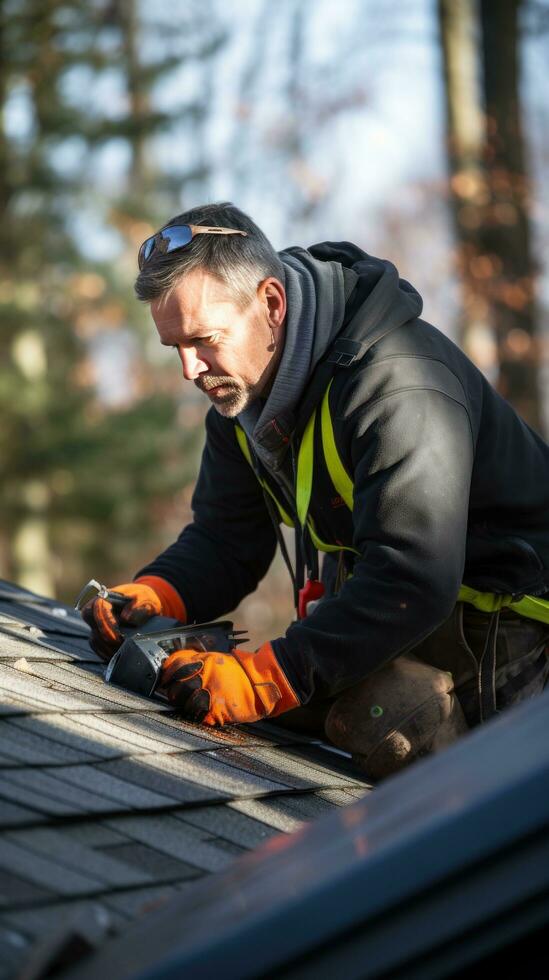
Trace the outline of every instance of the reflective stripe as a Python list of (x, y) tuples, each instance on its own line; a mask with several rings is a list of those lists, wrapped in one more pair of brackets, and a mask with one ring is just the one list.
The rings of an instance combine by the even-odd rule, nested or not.
[(516, 601), (512, 604), (512, 608), (520, 615), (549, 624), (549, 601), (532, 596), (526, 595), (521, 599)]
[(353, 511), (354, 493), (354, 486), (342, 463), (336, 446), (329, 408), (329, 394), (333, 379), (331, 380), (323, 399), (321, 410), (321, 426), (323, 450), (329, 474), (335, 488), (349, 509)]
[(297, 514), (302, 527), (306, 525), (312, 490), (314, 443), (314, 430), (316, 415), (316, 409), (307, 424), (298, 453), (297, 471), (296, 504)]
[(235, 425), (236, 437), (238, 442), (241, 450), (250, 466), (253, 468), (252, 460), (248, 445), (246, 436), (242, 428), (237, 424)]
[[(317, 534), (312, 518), (308, 514), (312, 492), (314, 461), (314, 438), (316, 415), (316, 409), (307, 424), (298, 453), (297, 472), (296, 501), (297, 514), (302, 527), (307, 525), (313, 543), (316, 549), (327, 553), (343, 551), (348, 551), (359, 554), (353, 547), (329, 544), (321, 540)], [(333, 431), (329, 417), (329, 406), (326, 412), (323, 405), (328, 405), (329, 386), (323, 400), (321, 419), (323, 449), (327, 468), (334, 487), (347, 503), (350, 498), (352, 507), (352, 484), (344, 470), (338, 455), (333, 436)], [(329, 422), (329, 434), (327, 432), (323, 415), (327, 415)], [(343, 475), (346, 481), (344, 485)], [(349, 495), (349, 485), (351, 490)]]
[(312, 541), (315, 547), (318, 550), (329, 553), (344, 551), (350, 551), (356, 554), (359, 554), (354, 549), (348, 546), (337, 545), (333, 545), (323, 542), (316, 533), (312, 519), (309, 516), (307, 524)]
[(530, 596), (524, 596), (520, 599), (513, 600), (511, 595), (500, 595), (492, 593), (483, 593), (462, 584), (458, 594), (458, 601), (468, 602), (481, 611), (491, 613), (507, 607), (521, 616), (549, 624), (549, 601)]
[[(316, 410), (306, 427), (298, 455), (297, 472), (296, 507), (301, 526), (307, 526), (314, 546), (317, 550), (325, 552), (349, 551), (355, 554), (359, 553), (354, 548), (347, 546), (327, 544), (317, 535), (313, 520), (307, 515), (312, 491), (314, 443), (314, 429), (316, 414)], [(285, 525), (289, 527), (295, 527), (293, 522), (278, 500), (268, 483), (260, 478), (256, 472), (256, 477), (264, 489), (271, 497), (275, 503)], [(244, 430), (236, 423), (235, 428), (237, 441), (249, 465), (253, 468), (253, 462)], [(342, 469), (339, 459), (337, 456), (338, 467)], [(334, 487), (340, 491), (334, 482)]]
[[(287, 512), (282, 506), (271, 489), (269, 485), (256, 474), (255, 474), (262, 487), (272, 498), (280, 514), (282, 520), (285, 525), (293, 528), (294, 524)], [(236, 437), (241, 450), (247, 461), (255, 472), (245, 432), (237, 423), (235, 426)]]

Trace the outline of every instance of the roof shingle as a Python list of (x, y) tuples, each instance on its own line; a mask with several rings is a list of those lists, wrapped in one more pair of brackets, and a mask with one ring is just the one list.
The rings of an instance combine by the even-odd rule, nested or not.
[(280, 831), (289, 832), (330, 809), (350, 803), (370, 787), (341, 758), (310, 738), (263, 725), (212, 729), (182, 721), (166, 702), (148, 700), (104, 683), (103, 667), (87, 645), (88, 627), (70, 608), (0, 581), (0, 830), (0, 978), (14, 977), (37, 940), (47, 944), (60, 924), (75, 916), (90, 942), (95, 942), (207, 874), (224, 870), (236, 857)]

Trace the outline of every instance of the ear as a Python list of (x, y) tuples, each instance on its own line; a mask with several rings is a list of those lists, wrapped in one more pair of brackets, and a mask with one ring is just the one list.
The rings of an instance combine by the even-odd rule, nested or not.
[(287, 308), (286, 295), (284, 287), (280, 281), (274, 277), (269, 277), (261, 282), (258, 287), (257, 293), (260, 301), (267, 311), (268, 322), (272, 329), (281, 328), (284, 322)]

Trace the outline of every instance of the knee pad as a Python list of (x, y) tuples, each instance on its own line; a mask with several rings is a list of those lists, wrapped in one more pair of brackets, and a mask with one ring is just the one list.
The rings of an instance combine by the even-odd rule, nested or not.
[(403, 768), (419, 757), (439, 750), (455, 741), (469, 729), (453, 687), (451, 674), (417, 661), (413, 658), (402, 656), (341, 695), (332, 706), (326, 719), (325, 730), (327, 737), (337, 746), (351, 753), (355, 763), (373, 779), (379, 780)]

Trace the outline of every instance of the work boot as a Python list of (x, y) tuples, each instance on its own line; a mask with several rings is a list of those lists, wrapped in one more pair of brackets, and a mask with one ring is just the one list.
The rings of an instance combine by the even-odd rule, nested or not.
[(332, 705), (325, 722), (325, 734), (335, 745), (351, 754), (356, 765), (367, 773), (373, 780), (379, 780), (403, 768), (421, 756), (438, 751), (455, 741), (469, 729), (454, 690), (452, 675), (416, 660), (412, 655), (402, 655), (344, 693)]

